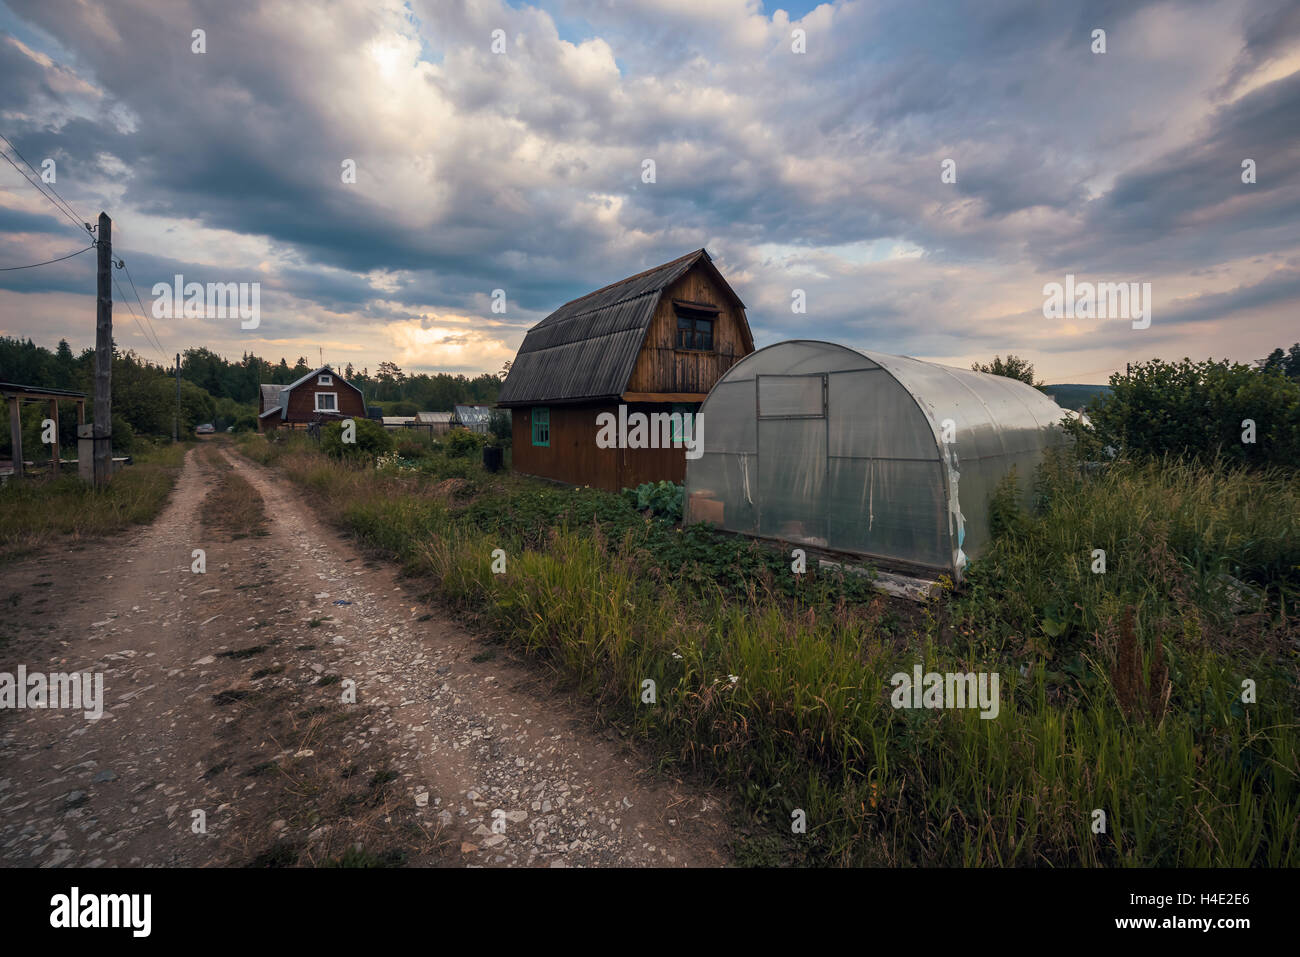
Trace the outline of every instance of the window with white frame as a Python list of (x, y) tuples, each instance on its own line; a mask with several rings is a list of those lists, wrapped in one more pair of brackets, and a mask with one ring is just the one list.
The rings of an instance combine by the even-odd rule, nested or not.
[(333, 412), (338, 410), (337, 393), (327, 392), (317, 392), (315, 395), (315, 410)]
[(318, 384), (322, 386), (332, 386), (332, 375), (323, 374), (318, 377)]

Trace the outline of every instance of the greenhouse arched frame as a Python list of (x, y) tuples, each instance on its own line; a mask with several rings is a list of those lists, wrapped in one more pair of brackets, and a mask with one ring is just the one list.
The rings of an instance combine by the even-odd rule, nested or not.
[(1000, 481), (1015, 468), (1022, 504), (1029, 505), (1034, 472), (1047, 450), (1063, 443), (1063, 408), (1023, 381), (815, 340), (791, 340), (757, 350), (733, 366), (712, 388), (701, 408), (704, 437), (702, 454), (687, 463), (685, 521), (710, 521), (724, 530), (864, 557), (904, 569), (948, 574), (958, 581), (968, 562), (990, 544), (989, 501)]

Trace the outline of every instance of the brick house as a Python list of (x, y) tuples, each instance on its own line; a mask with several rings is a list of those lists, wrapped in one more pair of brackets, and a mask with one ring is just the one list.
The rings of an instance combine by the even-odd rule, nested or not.
[(260, 433), (280, 428), (305, 428), (308, 424), (346, 418), (365, 418), (367, 414), (361, 390), (345, 380), (328, 366), (324, 366), (288, 385), (262, 384), (260, 388), (258, 424)]

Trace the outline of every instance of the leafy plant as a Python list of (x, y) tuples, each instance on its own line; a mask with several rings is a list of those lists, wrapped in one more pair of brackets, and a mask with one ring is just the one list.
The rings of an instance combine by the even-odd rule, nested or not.
[(683, 512), (684, 486), (665, 480), (654, 483), (643, 483), (635, 489), (623, 489), (623, 496), (640, 511), (651, 510), (655, 515), (675, 522), (681, 520)]

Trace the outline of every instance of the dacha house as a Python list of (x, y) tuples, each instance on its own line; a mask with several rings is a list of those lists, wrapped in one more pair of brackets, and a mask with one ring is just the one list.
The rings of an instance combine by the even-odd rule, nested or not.
[(684, 481), (688, 451), (695, 443), (695, 415), (715, 382), (755, 347), (743, 304), (703, 248), (568, 302), (528, 331), (501, 390), (497, 405), (512, 410), (512, 467), (522, 473), (611, 490), (662, 480)]
[(345, 380), (328, 366), (324, 366), (290, 384), (261, 384), (260, 389), (260, 400), (258, 421), (259, 431), (264, 432), (280, 428), (305, 428), (308, 424), (352, 417), (366, 418), (366, 410), (361, 390)]

